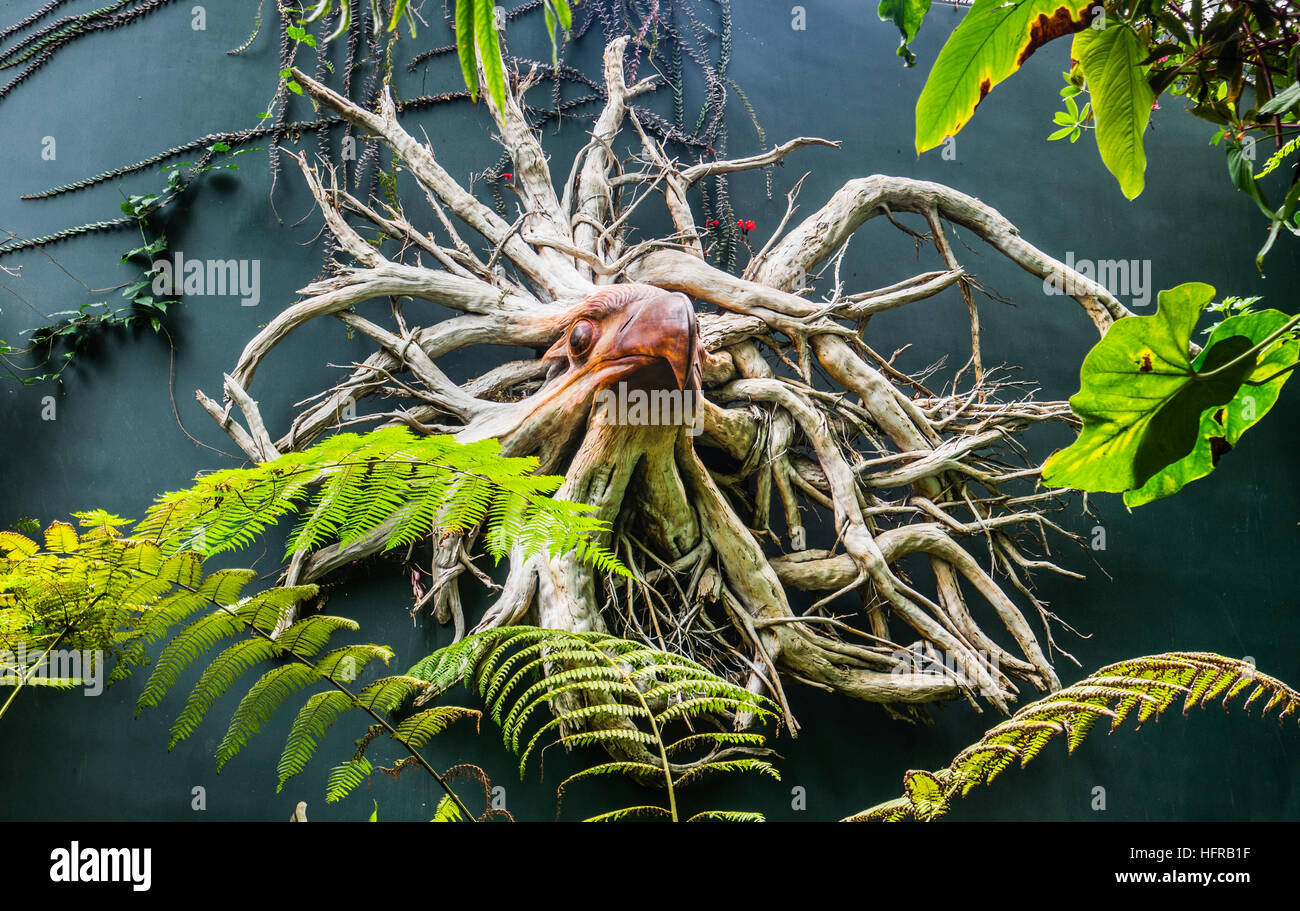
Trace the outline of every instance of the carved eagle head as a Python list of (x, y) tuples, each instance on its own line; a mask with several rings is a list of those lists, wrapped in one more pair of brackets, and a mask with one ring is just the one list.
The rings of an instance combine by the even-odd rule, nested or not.
[(641, 284), (622, 284), (601, 289), (584, 300), (568, 314), (565, 330), (542, 358), (552, 362), (547, 388), (585, 384), (593, 393), (622, 381), (634, 388), (700, 391), (703, 354), (694, 307), (687, 295)]

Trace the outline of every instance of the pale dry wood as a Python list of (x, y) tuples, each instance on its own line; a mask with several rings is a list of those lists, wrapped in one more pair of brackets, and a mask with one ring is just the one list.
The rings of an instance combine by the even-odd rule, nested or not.
[[(402, 125), (387, 89), (369, 112), (295, 70), (294, 76), (313, 100), (384, 143), (419, 184), (446, 236), (441, 242), (415, 228), (400, 208), (357, 199), (338, 186), (333, 171), (297, 162), (339, 248), (354, 262), (307, 286), (250, 341), (225, 381), (226, 408), (198, 392), (200, 402), (251, 460), (306, 447), (332, 428), (375, 420), (454, 434), (459, 440), (499, 439), (506, 454), (537, 457), (541, 470), (565, 475), (558, 495), (588, 504), (610, 525), (603, 542), (637, 568), (635, 580), (602, 577), (571, 553), (544, 557), (516, 550), (495, 600), (479, 618), (466, 618), (458, 586), (466, 576), (494, 585), (470, 560), (473, 537), (430, 542), (430, 588), (416, 604), (462, 630), (531, 622), (572, 630), (607, 630), (698, 656), (755, 691), (766, 690), (782, 707), (787, 727), (798, 730), (786, 684), (798, 682), (873, 702), (910, 704), (963, 697), (1007, 710), (1022, 681), (1047, 689), (1059, 685), (1048, 656), (1004, 582), (1051, 619), (1019, 574), (1060, 568), (1026, 554), (1019, 538), (1051, 530), (1048, 493), (1007, 493), (1008, 484), (1032, 482), (1038, 468), (1016, 451), (1015, 434), (1037, 421), (1070, 419), (1065, 404), (1010, 400), (982, 362), (975, 387), (937, 394), (868, 347), (862, 328), (880, 314), (972, 286), (944, 231), (951, 224), (969, 232), (1036, 278), (1063, 277), (1099, 332), (1128, 312), (1107, 291), (1026, 242), (1011, 223), (983, 202), (939, 184), (877, 175), (850, 181), (793, 229), (797, 181), (777, 229), (739, 277), (708, 262), (690, 191), (701, 180), (769, 167), (803, 148), (838, 144), (802, 137), (749, 157), (682, 166), (643, 130), (628, 102), (654, 87), (654, 79), (625, 84), (626, 39), (605, 48), (606, 102), (558, 194), (544, 150), (519, 101), (534, 75), (514, 76), (504, 109), (490, 108), (512, 162), (521, 208), (510, 222), (476, 199)], [(525, 356), (458, 383), (441, 370), (438, 359), (482, 345), (550, 349), (601, 286), (622, 281), (682, 292), (717, 309), (697, 317), (703, 416), (698, 437), (679, 426), (618, 426), (570, 363)], [(334, 386), (304, 402), (286, 434), (273, 440), (248, 389), (261, 362), (283, 340), (319, 316), (333, 316), (377, 345)], [(943, 266), (871, 291), (846, 291), (839, 277), (850, 237), (879, 215), (900, 228), (895, 213), (920, 215)], [(294, 556), (288, 580), (309, 581), (383, 550), (389, 528), (367, 538)], [(648, 200), (659, 200), (674, 223), (674, 236), (628, 245), (630, 218)], [(933, 598), (900, 575), (896, 563), (913, 553), (926, 557), (933, 575)], [(977, 622), (962, 585), (997, 619), (1014, 645), (1003, 648)], [(362, 218), (402, 245), (395, 255), (365, 241), (347, 218)], [(627, 125), (642, 146), (627, 174), (614, 150)], [(380, 412), (343, 419), (362, 399), (379, 394), (397, 400)], [(829, 513), (832, 550), (810, 549), (805, 539)], [(373, 299), (394, 312), (395, 331), (358, 310)], [(940, 650), (952, 661), (948, 670), (918, 672), (915, 661)], [(840, 593), (796, 610), (792, 592)], [(450, 308), (455, 315), (429, 324), (427, 302)], [(993, 570), (976, 558), (983, 537)], [(921, 642), (905, 646), (893, 639), (900, 631)], [(467, 243), (458, 224), (482, 239)], [(230, 417), (237, 405), (248, 428)]]

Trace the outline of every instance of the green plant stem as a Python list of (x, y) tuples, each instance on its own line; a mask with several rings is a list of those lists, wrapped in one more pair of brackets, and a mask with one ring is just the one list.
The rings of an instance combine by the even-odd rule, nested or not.
[[(350, 699), (354, 707), (362, 709), (391, 735), (435, 780), (448, 796), (465, 815), (468, 820), (477, 821), (447, 782), (416, 749), (397, 736), (397, 732), (382, 716), (366, 705), (346, 687), (330, 675), (323, 675), (325, 680)], [(272, 635), (256, 626), (252, 622), (239, 617), (237, 611), (204, 595), (205, 600), (240, 620), (249, 631), (265, 639), (280, 648), (289, 657), (305, 665), (314, 669), (315, 664), (292, 651), (284, 650)], [(200, 594), (198, 589), (177, 582), (177, 587), (194, 594)], [(140, 569), (138, 571), (150, 577), (157, 578), (156, 574)]]
[[(601, 649), (597, 647), (593, 650), (601, 655), (610, 667), (623, 676), (625, 682), (631, 690), (637, 694), (638, 701), (644, 710), (657, 745), (663, 767), (671, 819), (674, 823), (680, 821), (676, 805), (674, 785), (672, 779), (671, 768), (663, 738), (655, 721), (654, 716), (640, 690), (622, 667)], [(567, 636), (585, 644), (585, 639), (566, 632)]]
[(1295, 315), (1285, 324), (1262, 341), (1229, 362), (1209, 371), (1197, 375), (1198, 379), (1208, 379), (1233, 368), (1248, 359), (1252, 359), (1284, 334), (1300, 324), (1300, 315)]
[(45, 659), (63, 640), (72, 629), (72, 625), (68, 624), (59, 634), (46, 649), (29, 667), (20, 678), (12, 693), (8, 697), (3, 706), (0, 706), (0, 720), (7, 712), (19, 693), (27, 684)]

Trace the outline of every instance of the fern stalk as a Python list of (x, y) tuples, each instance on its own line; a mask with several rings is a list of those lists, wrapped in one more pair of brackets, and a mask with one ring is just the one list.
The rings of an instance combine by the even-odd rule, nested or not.
[(0, 720), (7, 712), (19, 693), (28, 683), (47, 656), (62, 642), (73, 628), (72, 624), (68, 624), (64, 628), (40, 656), (33, 662), (22, 676), (5, 702), (0, 708)]
[[(353, 706), (364, 711), (391, 736), (400, 743), (422, 768), (426, 770), (469, 820), (476, 821), (448, 783), (421, 754), (418, 750), (401, 738), (397, 737), (397, 731), (386, 719), (361, 700), (344, 685), (330, 674), (324, 676), (324, 680), (349, 699)], [(275, 645), (279, 645), (274, 636), (257, 626), (252, 621), (241, 618), (228, 606), (209, 598), (204, 599), (240, 620), (247, 630)], [(303, 665), (315, 669), (313, 662), (289, 650), (287, 656)], [(199, 594), (199, 590), (179, 583), (177, 587), (195, 594)]]
[[(635, 684), (628, 673), (602, 650), (592, 650), (602, 656), (608, 665), (619, 673), (630, 690), (636, 693), (637, 700), (644, 711), (656, 743), (663, 769), (671, 821), (679, 822), (672, 773), (665, 742), (654, 715), (639, 688)], [(577, 641), (582, 642), (579, 636), (566, 634)]]
[(1278, 721), (1300, 713), (1300, 693), (1272, 676), (1258, 672), (1251, 663), (1211, 653), (1174, 652), (1126, 660), (1103, 668), (1075, 684), (1028, 705), (987, 732), (979, 741), (961, 752), (947, 768), (933, 772), (910, 770), (904, 777), (905, 794), (849, 817), (846, 821), (901, 821), (906, 819), (933, 820), (948, 813), (953, 798), (966, 796), (975, 787), (987, 784), (1018, 760), (1022, 767), (1037, 756), (1051, 739), (1063, 734), (1070, 754), (1084, 741), (1097, 721), (1108, 717), (1112, 734), (1130, 717), (1135, 717), (1139, 729), (1145, 721), (1159, 717), (1182, 696), (1184, 715), (1193, 707), (1204, 707), (1213, 699), (1221, 700), (1225, 711), (1233, 700), (1250, 690), (1242, 709), (1262, 700), (1261, 717), (1276, 708)]

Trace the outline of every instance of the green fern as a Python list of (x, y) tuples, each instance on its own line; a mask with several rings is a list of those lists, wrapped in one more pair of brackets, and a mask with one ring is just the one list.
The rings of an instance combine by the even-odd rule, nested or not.
[(988, 783), (1018, 760), (1022, 768), (1058, 735), (1064, 735), (1070, 754), (1080, 745), (1098, 721), (1109, 718), (1112, 733), (1130, 717), (1135, 717), (1137, 727), (1165, 712), (1182, 696), (1184, 714), (1194, 706), (1205, 707), (1212, 700), (1221, 698), (1224, 709), (1237, 697), (1249, 690), (1243, 709), (1266, 698), (1261, 715), (1277, 709), (1279, 721), (1300, 711), (1300, 693), (1275, 678), (1257, 672), (1252, 664), (1211, 653), (1168, 653), (1123, 661), (1103, 668), (1080, 682), (1029, 705), (986, 733), (980, 741), (961, 752), (946, 769), (934, 772), (909, 771), (904, 778), (905, 795), (849, 817), (847, 821), (898, 821), (912, 818), (929, 821), (948, 813), (953, 797), (964, 797), (975, 787)]
[[(169, 629), (205, 607), (240, 605), (239, 611), (251, 615), (284, 609), (316, 589), (277, 589), (240, 601), (241, 591), (255, 574), (247, 570), (226, 570), (204, 577), (201, 555), (185, 551), (167, 553), (155, 543), (123, 538), (120, 533), (128, 521), (101, 511), (79, 514), (82, 534), (65, 522), (53, 522), (45, 531), (43, 545), (21, 534), (0, 531), (0, 645), (16, 666), (20, 655), (41, 655), (22, 667), (0, 667), (2, 679), (15, 681), (15, 687), (0, 716), (23, 686), (35, 684), (77, 685), (79, 680), (48, 680), (37, 675), (42, 660), (61, 646), (80, 652), (87, 661), (115, 663), (107, 681), (114, 684), (148, 661), (147, 648)], [(231, 667), (223, 665), (203, 682), (206, 687), (220, 689)], [(221, 637), (221, 622), (210, 622), (194, 631), (194, 636)]]
[(225, 470), (201, 476), (191, 488), (161, 495), (132, 533), (137, 538), (157, 541), (169, 548), (211, 555), (247, 546), (287, 515), (301, 516), (288, 541), (287, 555), (336, 541), (347, 544), (383, 531), (388, 549), (410, 545), (434, 531), (464, 533), (484, 522), (486, 550), (498, 561), (517, 546), (527, 556), (544, 550), (557, 554), (571, 549), (601, 572), (627, 573), (615, 554), (591, 539), (609, 529), (587, 506), (551, 498), (563, 478), (536, 474), (537, 459), (503, 457), (496, 439), (461, 445), (449, 436), (417, 436), (406, 428), (392, 426), (364, 434), (337, 434), (303, 452), (291, 453), (252, 468)]
[[(615, 754), (612, 761), (598, 763), (564, 779), (556, 791), (560, 807), (567, 787), (579, 781), (605, 776), (626, 775), (665, 786), (667, 807), (632, 807), (591, 817), (596, 822), (650, 814), (678, 821), (676, 790), (708, 774), (751, 772), (780, 779), (774, 767), (759, 758), (733, 758), (740, 754), (762, 752), (764, 735), (732, 728), (740, 715), (766, 722), (780, 717), (770, 700), (726, 681), (693, 660), (599, 632), (578, 633), (519, 626), (480, 632), (428, 656), (407, 673), (429, 683), (419, 702), (425, 702), (461, 682), (478, 691), (493, 719), (501, 726), (504, 741), (520, 758), (520, 777), (543, 743), (571, 748), (603, 747)], [(752, 819), (758, 815), (719, 811), (691, 818)], [(533, 727), (528, 723), (545, 707), (553, 717)]]
[[(311, 694), (295, 716), (279, 762), (277, 792), (312, 761), (321, 738), (343, 714), (356, 709), (369, 715), (379, 732), (386, 732), (410, 754), (410, 760), (426, 769), (459, 807), (459, 799), (419, 751), (432, 737), (460, 718), (480, 715), (475, 710), (446, 707), (419, 712), (394, 727), (386, 718), (429, 685), (411, 676), (384, 676), (354, 692), (347, 687), (375, 660), (388, 665), (394, 654), (386, 645), (356, 644), (325, 650), (338, 630), (355, 632), (359, 625), (347, 618), (318, 615), (296, 621), (276, 633), (301, 601), (316, 594), (316, 586), (276, 587), (231, 604), (217, 601), (214, 592), (238, 593), (238, 588), (226, 582), (234, 571), (227, 571), (201, 598), (217, 609), (188, 623), (169, 641), (137, 702), (137, 712), (158, 705), (186, 670), (231, 637), (251, 635), (225, 647), (208, 663), (171, 728), (169, 750), (193, 734), (215, 704), (242, 675), (267, 662), (283, 661), (258, 676), (236, 707), (215, 753), (219, 772), (298, 692), (323, 684), (332, 688)], [(354, 760), (335, 770), (328, 783), (327, 800), (337, 800), (366, 779), (373, 769), (360, 751)], [(148, 625), (151, 640), (165, 634), (165, 628), (180, 621), (185, 611), (152, 616)]]

